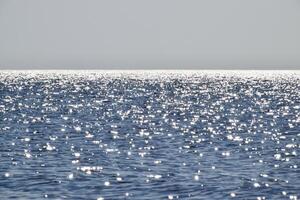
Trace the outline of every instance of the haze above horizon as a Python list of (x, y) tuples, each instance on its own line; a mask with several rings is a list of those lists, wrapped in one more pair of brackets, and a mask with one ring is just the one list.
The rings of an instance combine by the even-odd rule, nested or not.
[(109, 0), (29, 0), (25, 1), (13, 0), (0, 0), (0, 69), (145, 69), (300, 69), (300, 1), (296, 0), (225, 0), (184, 0)]

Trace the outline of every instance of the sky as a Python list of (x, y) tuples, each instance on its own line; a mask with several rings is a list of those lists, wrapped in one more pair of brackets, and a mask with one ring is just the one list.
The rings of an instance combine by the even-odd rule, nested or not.
[(300, 0), (42, 0), (0, 0), (0, 69), (300, 69)]

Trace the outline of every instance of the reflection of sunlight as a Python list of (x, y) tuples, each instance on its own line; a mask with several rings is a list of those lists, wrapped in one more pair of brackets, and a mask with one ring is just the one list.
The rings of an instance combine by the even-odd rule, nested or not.
[(69, 78), (94, 80), (100, 78), (128, 78), (151, 79), (161, 79), (159, 80), (169, 79), (180, 78), (178, 79), (187, 78), (190, 80), (194, 79), (198, 77), (204, 76), (208, 78), (219, 77), (217, 78), (226, 77), (234, 77), (256, 79), (277, 79), (279, 78), (286, 79), (299, 76), (300, 72), (299, 70), (25, 70), (27, 71), (17, 70), (14, 71), (10, 70), (0, 70), (0, 79), (4, 77), (8, 79), (18, 79), (18, 77), (35, 78), (42, 78), (44, 79), (48, 77), (62, 78), (68, 76)]
[[(300, 76), (299, 71), (273, 71), (269, 73), (262, 71), (101, 71), (0, 71), (0, 145), (2, 179), (0, 185), (5, 185), (5, 190), (21, 190), (27, 199), (37, 198), (104, 199), (197, 199), (201, 196), (205, 199), (219, 199), (238, 198), (247, 199), (269, 199), (270, 195), (276, 199), (281, 199), (285, 196), (290, 199), (296, 200), (300, 183), (297, 177), (299, 168)], [(8, 198), (17, 194), (3, 193)]]

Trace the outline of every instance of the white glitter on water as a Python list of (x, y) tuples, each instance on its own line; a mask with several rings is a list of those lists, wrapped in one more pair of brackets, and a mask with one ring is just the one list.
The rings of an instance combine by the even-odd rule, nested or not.
[[(138, 72), (102, 71), (86, 72), (82, 71), (60, 72), (53, 71), (47, 72), (29, 72), (0, 73), (1, 87), (5, 93), (0, 101), (0, 113), (3, 117), (1, 133), (6, 140), (3, 144), (6, 151), (2, 152), (3, 166), (7, 165), (3, 174), (5, 181), (15, 181), (23, 174), (47, 177), (65, 177), (69, 184), (78, 184), (82, 179), (90, 184), (103, 183), (105, 187), (100, 197), (95, 196), (91, 198), (104, 200), (112, 189), (121, 197), (125, 198), (131, 196), (138, 199), (136, 190), (121, 189), (122, 184), (132, 184), (136, 181), (140, 181), (139, 189), (146, 191), (153, 187), (161, 188), (170, 181), (185, 179), (185, 183), (206, 189), (212, 186), (209, 181), (209, 177), (228, 176), (235, 178), (251, 174), (252, 192), (246, 193), (240, 187), (238, 193), (225, 191), (223, 198), (245, 197), (251, 199), (265, 199), (263, 195), (256, 197), (253, 192), (267, 188), (271, 191), (279, 185), (279, 191), (289, 199), (297, 199), (294, 183), (299, 183), (293, 178), (296, 171), (299, 146), (297, 131), (300, 121), (298, 100), (299, 92), (297, 88), (299, 72), (270, 72), (270, 74), (258, 72), (222, 71), (211, 72), (203, 71), (148, 71)], [(178, 197), (170, 191), (164, 191), (164, 198), (173, 199)], [(60, 198), (59, 189), (51, 194), (47, 190), (47, 197), (56, 196)], [(216, 186), (227, 184), (222, 178), (213, 182)], [(234, 181), (229, 181), (234, 191), (239, 187)], [(197, 198), (195, 190), (185, 196)], [(65, 190), (64, 180), (55, 180)], [(248, 174), (242, 168), (248, 166), (252, 167)], [(182, 187), (182, 181), (173, 182)], [(195, 173), (195, 169), (201, 169), (201, 173)], [(145, 199), (151, 199), (145, 193)], [(90, 192), (87, 185), (85, 192)], [(210, 198), (203, 193), (203, 198)], [(287, 176), (281, 177), (281, 172)]]

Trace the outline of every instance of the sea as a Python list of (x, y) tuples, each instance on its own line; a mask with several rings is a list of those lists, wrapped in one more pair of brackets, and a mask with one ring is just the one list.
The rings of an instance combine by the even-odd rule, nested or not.
[(300, 197), (300, 71), (192, 71), (184, 70), (170, 71), (166, 70), (108, 71), (57, 70), (43, 71), (2, 71), (0, 73), (0, 199), (75, 199), (114, 200), (133, 199), (137, 200), (164, 199), (168, 200), (182, 199), (201, 200), (216, 199), (279, 200), (284, 199), (295, 200)]

